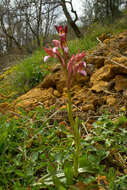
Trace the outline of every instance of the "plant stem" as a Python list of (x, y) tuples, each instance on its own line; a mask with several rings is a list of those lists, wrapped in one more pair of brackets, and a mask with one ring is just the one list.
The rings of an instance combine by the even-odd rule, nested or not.
[(71, 94), (69, 88), (68, 90), (68, 115), (71, 126), (73, 130), (74, 138), (75, 146), (76, 150), (75, 148), (74, 159), (74, 176), (77, 177), (78, 175), (78, 169), (79, 153), (79, 136), (78, 123), (78, 119), (77, 117), (75, 123), (74, 121), (72, 111), (72, 107)]
[(78, 177), (78, 172), (79, 158), (79, 143), (77, 143), (75, 144), (76, 148), (74, 158), (74, 176), (77, 177)]
[[(73, 134), (74, 132), (74, 121), (72, 111), (72, 107), (71, 94), (69, 89), (68, 92), (68, 113), (69, 121), (73, 130)], [(75, 134), (74, 135), (75, 137)]]
[(75, 137), (75, 146), (76, 148), (74, 158), (74, 174), (76, 178), (78, 176), (78, 172), (79, 160), (79, 155), (80, 141), (80, 136), (78, 127), (79, 125), (79, 119), (76, 117), (74, 128), (75, 133), (74, 131)]

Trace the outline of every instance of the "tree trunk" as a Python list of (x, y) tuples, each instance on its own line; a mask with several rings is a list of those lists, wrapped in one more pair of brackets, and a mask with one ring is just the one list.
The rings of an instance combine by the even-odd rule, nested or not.
[(65, 1), (66, 0), (62, 0), (62, 5), (63, 11), (66, 17), (68, 22), (72, 28), (77, 37), (79, 38), (83, 37), (83, 36), (79, 29), (75, 23), (76, 19), (74, 22), (72, 19), (67, 9)]
[(11, 46), (12, 41), (14, 41), (14, 42), (20, 51), (22, 52), (22, 48), (20, 44), (13, 35), (14, 34), (9, 34), (5, 27), (3, 19), (3, 17), (2, 15), (0, 19), (1, 25), (1, 27), (6, 36), (6, 38), (8, 38), (9, 39), (8, 44), (8, 46), (9, 44), (8, 49), (10, 45)]

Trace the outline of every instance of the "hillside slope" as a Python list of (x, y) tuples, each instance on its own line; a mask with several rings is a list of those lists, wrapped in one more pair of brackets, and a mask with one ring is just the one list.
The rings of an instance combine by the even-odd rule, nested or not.
[[(17, 98), (9, 104), (6, 98), (4, 103), (0, 103), (0, 146), (1, 150), (0, 181), (0, 189), (29, 189), (33, 190), (48, 189), (69, 189), (77, 189), (81, 190), (86, 189), (102, 190), (106, 189), (113, 190), (126, 190), (127, 184), (127, 119), (126, 115), (127, 105), (127, 31), (116, 35), (101, 35), (98, 39), (99, 45), (93, 50), (86, 52), (87, 76), (85, 77), (78, 75), (72, 80), (72, 93), (73, 112), (74, 116), (79, 116), (80, 120), (80, 125), (79, 125), (81, 137), (80, 140), (79, 173), (78, 178), (74, 178), (73, 171), (74, 145), (74, 141), (71, 128), (68, 120), (66, 108), (67, 96), (66, 82), (64, 78), (64, 74), (60, 65), (52, 66), (52, 73), (48, 74), (40, 84), (23, 95)], [(20, 107), (24, 109), (17, 109)]]
[[(108, 36), (102, 34), (99, 38), (99, 42), (98, 46), (94, 50), (86, 52), (87, 74), (86, 78), (80, 75), (75, 78), (73, 82), (72, 88), (72, 92), (73, 110), (76, 114), (85, 119), (91, 116), (96, 116), (101, 115), (104, 110), (110, 111), (114, 115), (119, 113), (120, 109), (127, 107), (127, 31), (124, 32), (117, 35)], [(12, 110), (16, 110), (20, 106), (28, 111), (35, 108), (37, 105), (42, 104), (48, 108), (54, 104), (58, 110), (65, 107), (67, 94), (67, 90), (65, 86), (65, 81), (63, 73), (59, 65), (52, 68), (53, 72), (46, 77), (40, 85), (34, 88), (22, 96), (16, 99), (11, 105), (4, 103), (0, 104), (0, 109), (2, 112), (8, 110), (8, 105)], [(59, 119), (64, 116), (62, 114), (58, 116)]]

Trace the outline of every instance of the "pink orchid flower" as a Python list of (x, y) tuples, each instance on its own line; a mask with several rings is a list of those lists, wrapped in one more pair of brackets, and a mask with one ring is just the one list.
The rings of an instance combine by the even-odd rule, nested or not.
[[(58, 59), (60, 62), (62, 66), (67, 72), (67, 85), (69, 90), (71, 82), (71, 77), (76, 74), (79, 73), (80, 73), (85, 76), (86, 76), (86, 72), (85, 70), (86, 64), (83, 60), (85, 56), (85, 53), (83, 52), (79, 52), (75, 55), (71, 55), (73, 56), (68, 60), (69, 56), (68, 52), (68, 48), (66, 39), (67, 33), (67, 27), (66, 25), (64, 29), (63, 26), (55, 26), (56, 29), (59, 35), (60, 39), (61, 40), (52, 40), (52, 42), (54, 46), (54, 48), (50, 47), (48, 48), (44, 48), (45, 52), (49, 55), (44, 57), (44, 62), (46, 62), (50, 57), (54, 57)], [(59, 49), (63, 50), (60, 52)], [(63, 54), (61, 54), (62, 52), (63, 52)]]
[(45, 52), (51, 57), (55, 57), (54, 56), (53, 48), (49, 47), (50, 48), (46, 48), (44, 47)]
[(66, 38), (67, 32), (67, 24), (64, 29), (62, 25), (58, 26), (55, 25), (55, 27), (60, 37), (61, 37), (65, 36)]
[(65, 67), (65, 62), (63, 58), (58, 50), (58, 47), (53, 47), (55, 48), (48, 47), (50, 48), (44, 48), (45, 52), (49, 55), (44, 57), (44, 62), (46, 62), (50, 57), (54, 57), (58, 59), (63, 67)]
[[(65, 61), (68, 57), (68, 48), (66, 40), (67, 31), (67, 27), (66, 25), (64, 29), (62, 26), (57, 27), (59, 26), (55, 26), (57, 31), (58, 31), (60, 37), (60, 41), (58, 40), (52, 40), (52, 42), (55, 47), (54, 48), (48, 47), (50, 48), (44, 48), (45, 52), (49, 55), (44, 57), (44, 62), (46, 62), (50, 57), (54, 57), (58, 58), (62, 65), (63, 66), (65, 66), (65, 62), (64, 64)], [(58, 50), (58, 48), (62, 49), (63, 55), (62, 57), (61, 53)], [(57, 51), (53, 51), (56, 49), (57, 47)]]
[(59, 27), (57, 26), (55, 26), (56, 29), (59, 35), (60, 39), (61, 49), (62, 47), (63, 53), (64, 53), (67, 58), (68, 56), (68, 52), (67, 39), (66, 41), (67, 35), (67, 27), (66, 25), (64, 29), (63, 26), (60, 25)]
[(69, 89), (70, 87), (71, 81), (71, 77), (76, 74), (79, 73), (80, 73), (85, 76), (87, 75), (86, 70), (85, 72), (86, 64), (83, 60), (83, 59), (85, 55), (85, 53), (83, 52), (81, 53), (79, 53), (75, 55), (72, 55), (72, 56), (67, 64), (68, 78), (67, 85)]
[(83, 52), (80, 53), (78, 52), (75, 57), (75, 61), (78, 62), (79, 62), (85, 57), (85, 53)]

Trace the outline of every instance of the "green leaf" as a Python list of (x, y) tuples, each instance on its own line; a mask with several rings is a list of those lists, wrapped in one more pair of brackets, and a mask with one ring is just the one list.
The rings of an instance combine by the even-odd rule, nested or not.
[(58, 190), (60, 189), (61, 190), (66, 190), (58, 177), (54, 176), (53, 175), (53, 179), (55, 187), (57, 187)]
[(68, 185), (72, 185), (73, 183), (73, 176), (74, 178), (73, 168), (71, 166), (67, 165), (65, 165), (64, 168), (64, 172), (67, 179), (67, 183)]
[(38, 158), (38, 152), (33, 152), (31, 158), (32, 162), (35, 162)]
[(23, 177), (25, 176), (24, 172), (20, 170), (16, 170), (15, 172), (18, 176)]
[(33, 167), (29, 167), (28, 169), (27, 167), (26, 175), (29, 176), (33, 176), (34, 172), (32, 168)]

